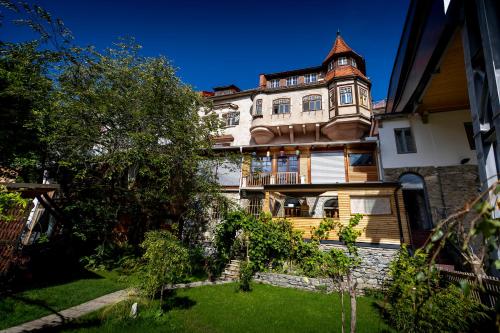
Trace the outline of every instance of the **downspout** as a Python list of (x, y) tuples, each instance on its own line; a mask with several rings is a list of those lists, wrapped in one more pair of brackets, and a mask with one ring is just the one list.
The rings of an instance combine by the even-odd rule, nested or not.
[(400, 235), (400, 243), (403, 244), (404, 242), (404, 236), (403, 232), (402, 227), (401, 215), (399, 205), (399, 201), (397, 193), (399, 186), (394, 190), (394, 194), (396, 209), (398, 223)]

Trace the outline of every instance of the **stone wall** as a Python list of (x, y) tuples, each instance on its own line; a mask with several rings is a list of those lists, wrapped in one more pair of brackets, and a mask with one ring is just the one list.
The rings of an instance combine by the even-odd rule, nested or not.
[(255, 274), (254, 279), (257, 282), (268, 284), (275, 286), (290, 288), (301, 289), (311, 291), (322, 291), (331, 292), (337, 289), (332, 280), (324, 278), (311, 278), (300, 276), (284, 274), (270, 273), (259, 272)]
[[(359, 254), (362, 261), (361, 265), (353, 271), (353, 275), (354, 279), (357, 283), (357, 290), (362, 291), (366, 289), (378, 289), (382, 288), (384, 282), (388, 277), (388, 272), (390, 263), (397, 254), (399, 249), (393, 248), (367, 247), (359, 247)], [(325, 291), (330, 292), (336, 290), (337, 285), (333, 283), (331, 279), (319, 278), (309, 278), (300, 276), (272, 273), (264, 273), (260, 272), (255, 274), (255, 281), (282, 287), (301, 289), (312, 291)], [(345, 250), (345, 246), (334, 244), (322, 244), (321, 248), (326, 251), (335, 248), (340, 248)]]
[(478, 170), (476, 165), (455, 165), (457, 166), (435, 167), (420, 167), (388, 168), (384, 169), (384, 181), (398, 181), (401, 175), (409, 172), (417, 174), (423, 177), (425, 184), (431, 212), (432, 220), (435, 225), (439, 220), (464, 206), (465, 203), (478, 195), (479, 181)]

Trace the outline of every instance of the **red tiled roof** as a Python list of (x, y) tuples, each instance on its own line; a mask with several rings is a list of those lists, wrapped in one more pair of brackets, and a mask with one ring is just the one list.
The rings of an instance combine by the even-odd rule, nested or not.
[(359, 69), (354, 67), (350, 65), (347, 65), (343, 66), (338, 66), (333, 69), (326, 74), (326, 79), (327, 81), (335, 77), (354, 76), (358, 76), (368, 80), (368, 79)]
[(324, 61), (326, 61), (330, 58), (335, 54), (343, 53), (348, 52), (354, 52), (347, 44), (340, 34), (337, 34), (337, 36), (331, 50), (330, 51)]

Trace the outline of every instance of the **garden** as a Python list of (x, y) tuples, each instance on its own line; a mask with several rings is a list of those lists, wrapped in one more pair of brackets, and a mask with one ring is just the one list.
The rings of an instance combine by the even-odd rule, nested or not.
[[(212, 105), (190, 86), (183, 84), (167, 57), (145, 57), (134, 39), (121, 39), (104, 51), (76, 45), (69, 30), (42, 7), (18, 1), (1, 1), (0, 5), (11, 11), (19, 24), (30, 27), (39, 38), (35, 41), (18, 43), (0, 42), (0, 125), (2, 129), (1, 173), (8, 169), (18, 183), (41, 183), (49, 180), (61, 186), (54, 200), (58, 207), (55, 219), (46, 219), (32, 243), (18, 246), (19, 260), (2, 278), (0, 288), (0, 329), (42, 317), (122, 289), (130, 289), (130, 298), (51, 329), (66, 332), (170, 331), (187, 332), (302, 332), (306, 331), (365, 332), (441, 332), (491, 331), (500, 327), (499, 310), (482, 304), (473, 293), (482, 288), (462, 280), (451, 284), (436, 267), (435, 258), (444, 247), (454, 243), (477, 277), (491, 267), (500, 268), (500, 261), (491, 259), (489, 254), (499, 249), (500, 222), (492, 214), (494, 207), (485, 195), (500, 193), (500, 188), (493, 186), (458, 213), (440, 223), (422, 250), (402, 247), (390, 265), (387, 279), (380, 290), (364, 290), (358, 287), (354, 273), (362, 261), (358, 244), (360, 215), (352, 215), (350, 221), (342, 223), (326, 218), (308, 236), (296, 231), (289, 220), (248, 214), (221, 193), (214, 166), (240, 158), (230, 153), (218, 153), (213, 150), (214, 136), (223, 126), (220, 119), (207, 112)], [(333, 292), (322, 286), (314, 292), (261, 284), (253, 278), (259, 272), (280, 273), (307, 279), (324, 278), (333, 286)], [(28, 202), (22, 194), (0, 187), (0, 223), (12, 223), (14, 212), (28, 209)], [(174, 289), (175, 284), (199, 281), (218, 281), (229, 262), (235, 259), (240, 261), (238, 278), (233, 282), (216, 285)], [(321, 246), (332, 231), (339, 237), (335, 247), (326, 250)], [(482, 249), (480, 258), (472, 257), (471, 244)], [(212, 223), (214, 212), (221, 218), (217, 226)], [(207, 245), (207, 235), (214, 236)]]

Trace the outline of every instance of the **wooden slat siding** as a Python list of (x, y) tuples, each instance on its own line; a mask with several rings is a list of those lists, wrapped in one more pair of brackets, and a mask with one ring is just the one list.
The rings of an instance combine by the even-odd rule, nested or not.
[(348, 176), (349, 174), (349, 181), (352, 182), (376, 181), (378, 180), (378, 171), (377, 166), (358, 166), (356, 167), (349, 167)]
[[(358, 226), (363, 232), (357, 240), (361, 242), (400, 245), (400, 226), (398, 220), (397, 210), (393, 187), (383, 187), (376, 189), (350, 188), (338, 190), (339, 212), (339, 218), (340, 222), (347, 225), (351, 217), (350, 196), (382, 196), (390, 198), (391, 214), (385, 215), (365, 215)], [(316, 218), (299, 217), (295, 218), (290, 218), (297, 230), (304, 231), (304, 237), (309, 239), (311, 227), (318, 227), (323, 218)], [(396, 194), (398, 198), (400, 217), (404, 243), (410, 243), (410, 235), (401, 190), (397, 190)], [(331, 240), (338, 240), (336, 233), (331, 232), (328, 239)], [(269, 198), (271, 192), (266, 192), (266, 198)]]
[(472, 298), (486, 306), (493, 308), (495, 307), (500, 297), (500, 279), (490, 276), (481, 276), (482, 283), (485, 291), (478, 290), (479, 284), (478, 277), (471, 273), (454, 271), (440, 270), (440, 274), (445, 280), (449, 282), (458, 284), (463, 280), (467, 281), (471, 286), (471, 294)]

